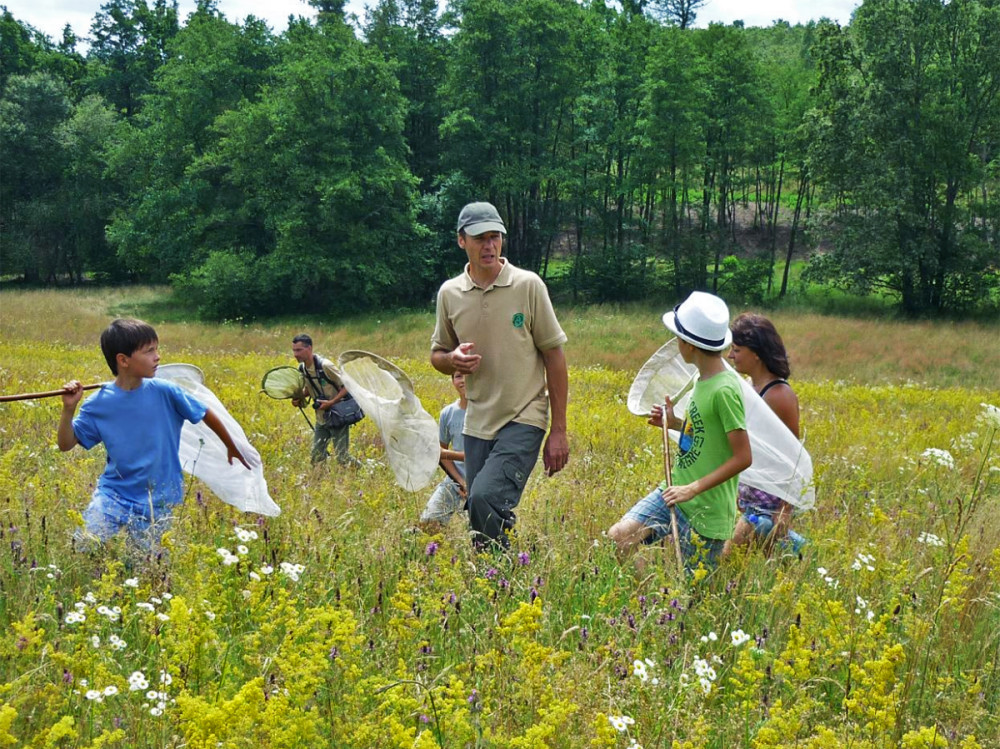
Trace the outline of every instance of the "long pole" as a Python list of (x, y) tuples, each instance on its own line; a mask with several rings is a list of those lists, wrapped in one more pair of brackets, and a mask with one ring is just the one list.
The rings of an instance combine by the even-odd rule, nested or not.
[[(668, 488), (672, 487), (671, 455), (670, 454), (670, 441), (668, 431), (666, 408), (663, 410), (662, 430), (664, 449), (664, 463), (666, 483)], [(676, 510), (674, 506), (670, 506), (671, 528), (676, 556), (677, 565), (679, 570), (683, 570), (683, 560), (681, 552), (676, 514)]]
[[(35, 393), (29, 393), (0, 396), (0, 402), (9, 402), (44, 398), (65, 395), (70, 391), (62, 387), (61, 389)], [(82, 386), (84, 391), (100, 388), (104, 384), (99, 383)]]
[(308, 417), (303, 407), (300, 406), (299, 409), (310, 428), (311, 429), (315, 429), (311, 421)]

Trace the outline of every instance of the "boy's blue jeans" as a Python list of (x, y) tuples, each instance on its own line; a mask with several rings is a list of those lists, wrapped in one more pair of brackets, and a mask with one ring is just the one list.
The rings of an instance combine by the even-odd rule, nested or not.
[(144, 508), (153, 517), (149, 518), (134, 505), (95, 489), (92, 495), (91, 502), (82, 514), (85, 525), (83, 529), (79, 529), (73, 534), (78, 549), (86, 551), (94, 547), (94, 541), (104, 543), (124, 528), (131, 541), (144, 550), (150, 550), (153, 545), (158, 544), (161, 537), (171, 525), (173, 518), (171, 507), (167, 506)]
[[(675, 508), (676, 512), (679, 540), (685, 567), (689, 573), (702, 561), (708, 569), (716, 567), (725, 542), (723, 539), (713, 539), (701, 537), (692, 529), (683, 512)], [(643, 541), (644, 544), (652, 544), (671, 534), (671, 522), (670, 509), (662, 497), (662, 490), (658, 487), (636, 503), (624, 516), (633, 519), (652, 531)]]

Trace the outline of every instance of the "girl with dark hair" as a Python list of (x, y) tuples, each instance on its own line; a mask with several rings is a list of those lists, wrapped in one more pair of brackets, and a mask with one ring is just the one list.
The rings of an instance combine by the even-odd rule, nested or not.
[[(753, 313), (743, 313), (734, 319), (730, 326), (733, 340), (728, 358), (738, 373), (749, 376), (753, 387), (768, 405), (795, 436), (799, 438), (799, 400), (787, 380), (791, 372), (784, 344), (773, 324), (767, 317)], [(741, 483), (738, 489), (738, 505), (741, 512), (731, 544), (744, 545), (750, 542), (755, 533), (764, 537), (765, 547), (769, 552), (775, 542), (790, 539), (795, 549), (806, 541), (789, 529), (793, 511), (792, 506), (780, 498)]]

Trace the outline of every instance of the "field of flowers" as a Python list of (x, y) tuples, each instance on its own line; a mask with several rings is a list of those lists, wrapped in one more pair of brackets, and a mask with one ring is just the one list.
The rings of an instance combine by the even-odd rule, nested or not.
[[(310, 434), (294, 407), (259, 394), (261, 374), (288, 362), (291, 335), (310, 330), (322, 354), (358, 347), (386, 355), (411, 375), (424, 406), (434, 415), (452, 398), (451, 385), (426, 362), (431, 314), (334, 326), (276, 323), (269, 327), (159, 322), (146, 312), (159, 331), (163, 361), (195, 363), (259, 450), (279, 518), (242, 515), (193, 481), (161, 556), (142, 559), (119, 538), (97, 553), (75, 552), (70, 539), (105, 460), (101, 449), (60, 453), (55, 445), (59, 399), (0, 404), (0, 747), (334, 747), (379, 749), (597, 747), (997, 747), (1000, 739), (1000, 395), (996, 383), (997, 329), (968, 331), (960, 342), (971, 363), (953, 385), (946, 356), (914, 373), (899, 355), (895, 381), (861, 381), (791, 318), (777, 320), (793, 353), (809, 351), (796, 380), (806, 441), (816, 465), (818, 507), (795, 522), (810, 542), (800, 555), (743, 554), (687, 581), (674, 570), (670, 548), (651, 548), (645, 574), (617, 561), (603, 532), (663, 474), (659, 434), (625, 409), (625, 395), (639, 363), (665, 340), (665, 332), (629, 311), (568, 312), (571, 463), (552, 479), (536, 471), (528, 485), (510, 555), (476, 555), (457, 519), (439, 536), (412, 530), (428, 494), (403, 492), (393, 482), (375, 426), (367, 419), (352, 430), (352, 450), (363, 462), (358, 470), (308, 466)], [(113, 314), (131, 309), (118, 292), (88, 295), (6, 292), (0, 298), (0, 393), (46, 390), (74, 377), (91, 382), (108, 379), (96, 337)], [(855, 323), (826, 317), (821, 324), (830, 336)]]

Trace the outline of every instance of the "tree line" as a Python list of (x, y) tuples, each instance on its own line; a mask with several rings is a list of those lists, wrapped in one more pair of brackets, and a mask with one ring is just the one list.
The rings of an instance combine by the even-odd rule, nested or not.
[(380, 0), (361, 20), (346, 17), (340, 0), (311, 0), (317, 19), (293, 18), (281, 34), (252, 16), (234, 24), (210, 0), (201, 0), (183, 25), (171, 0), (108, 0), (94, 17), (85, 54), (69, 27), (57, 43), (3, 10), (0, 26), (0, 278), (34, 283), (97, 280), (169, 282), (207, 317), (230, 318), (290, 312), (340, 312), (428, 304), (441, 280), (461, 267), (452, 224), (462, 204), (476, 198), (495, 202), (508, 221), (508, 255), (515, 264), (537, 271), (573, 300), (624, 300), (701, 288), (755, 303), (787, 294), (792, 259), (806, 257), (805, 278), (854, 292), (889, 292), (907, 314), (984, 312), (1000, 307), (1000, 5), (997, 0), (865, 0), (847, 27), (825, 20), (804, 25), (690, 27), (702, 0), (455, 0), (440, 14), (436, 0)]

